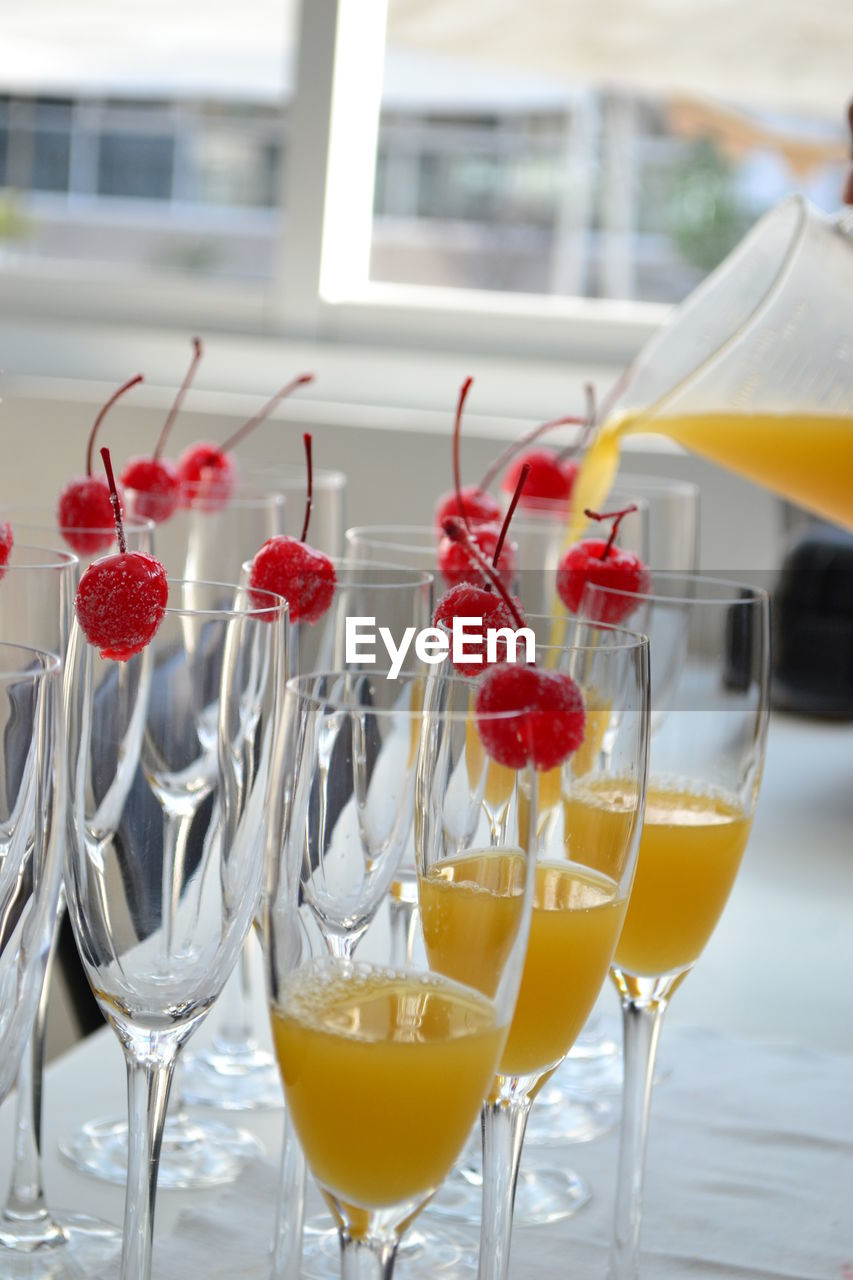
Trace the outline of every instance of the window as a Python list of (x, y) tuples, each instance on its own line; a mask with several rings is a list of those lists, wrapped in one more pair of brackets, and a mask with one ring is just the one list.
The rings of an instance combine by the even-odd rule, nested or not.
[[(93, 313), (131, 318), (146, 296), (148, 318), (379, 343), (624, 362), (659, 321), (663, 305), (681, 299), (722, 258), (761, 212), (791, 190), (802, 190), (825, 209), (835, 208), (847, 147), (842, 119), (850, 86), (845, 54), (853, 40), (853, 9), (842, 0), (813, 0), (798, 25), (766, 0), (730, 7), (726, 24), (710, 0), (686, 0), (676, 25), (669, 0), (616, 0), (609, 6), (531, 0), (315, 0), (244, 0), (240, 6), (149, 0), (142, 29), (132, 6), (113, 5), (107, 22), (102, 0), (29, 0), (0, 14), (0, 235), (5, 305)], [(78, 288), (79, 277), (111, 281), (110, 289)], [(134, 289), (114, 287), (130, 276)]]

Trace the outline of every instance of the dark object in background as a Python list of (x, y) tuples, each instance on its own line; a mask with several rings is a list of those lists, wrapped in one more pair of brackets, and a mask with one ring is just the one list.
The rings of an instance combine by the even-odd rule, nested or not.
[(772, 653), (773, 661), (772, 706), (791, 712), (835, 719), (853, 719), (853, 535), (830, 526), (818, 525), (800, 535), (786, 557), (773, 595), (772, 624)]

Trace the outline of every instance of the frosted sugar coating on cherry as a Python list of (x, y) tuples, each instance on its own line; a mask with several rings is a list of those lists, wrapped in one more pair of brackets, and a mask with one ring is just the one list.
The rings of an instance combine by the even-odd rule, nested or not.
[(585, 539), (569, 548), (559, 562), (557, 576), (557, 591), (566, 608), (573, 612), (578, 612), (585, 589), (589, 584), (625, 594), (616, 595), (605, 591), (594, 597), (591, 616), (597, 621), (613, 625), (624, 621), (634, 609), (636, 602), (632, 597), (649, 589), (651, 580), (648, 568), (635, 553), (616, 547), (615, 541), (622, 518), (638, 509), (633, 505), (619, 512), (599, 514), (588, 510), (584, 513), (595, 520), (614, 519), (609, 539)]
[(181, 503), (181, 478), (175, 465), (167, 459), (139, 457), (131, 460), (122, 472), (121, 478), (124, 488), (134, 491), (132, 506), (133, 515), (160, 523), (168, 519)]
[(231, 496), (237, 480), (237, 468), (230, 451), (273, 412), (276, 407), (296, 389), (313, 381), (315, 375), (307, 373), (296, 376), (280, 388), (263, 407), (220, 446), (204, 441), (189, 446), (178, 461), (178, 470), (182, 484), (182, 498), (184, 505), (211, 511), (221, 509)]
[(90, 555), (111, 545), (113, 538), (114, 515), (109, 486), (104, 478), (92, 475), (92, 459), (95, 439), (105, 416), (118, 399), (134, 386), (143, 381), (142, 375), (136, 375), (116, 390), (99, 412), (91, 430), (87, 446), (85, 476), (73, 478), (60, 493), (57, 508), (57, 523), (64, 539), (73, 550), (82, 555)]
[[(540, 771), (547, 771), (560, 765), (583, 743), (586, 717), (582, 694), (576, 683), (566, 674), (517, 663), (494, 665), (481, 677), (475, 698), (475, 711), (479, 734), (488, 753), (496, 762), (514, 769), (524, 768), (528, 763)], [(488, 718), (506, 712), (519, 713), (498, 719)]]
[(182, 488), (180, 472), (173, 462), (161, 456), (171, 430), (203, 354), (203, 348), (200, 338), (192, 338), (193, 353), (191, 361), (156, 443), (152, 456), (131, 459), (122, 473), (121, 480), (126, 488), (134, 490), (134, 514), (161, 523), (168, 519), (180, 505)]
[[(249, 582), (250, 588), (273, 592), (288, 601), (290, 622), (316, 623), (328, 609), (333, 598), (337, 580), (333, 562), (323, 553), (308, 546), (305, 541), (309, 527), (313, 501), (312, 436), (304, 432), (307, 476), (306, 507), (300, 539), (279, 535), (270, 539), (260, 548), (253, 561)], [(267, 604), (266, 596), (254, 596), (253, 601), (259, 608)]]
[(485, 524), (499, 523), (501, 518), (501, 508), (497, 499), (491, 494), (473, 485), (461, 486), (461, 497), (454, 491), (445, 494), (440, 500), (436, 508), (435, 519), (436, 527), (440, 530), (448, 517), (464, 518), (472, 529)]
[(0, 580), (4, 575), (5, 571), (14, 543), (13, 531), (10, 523), (0, 520)]
[[(454, 541), (445, 534), (439, 544), (437, 561), (439, 570), (448, 586), (456, 586), (466, 582), (482, 586), (486, 580), (483, 571), (476, 565), (462, 543)], [(471, 530), (471, 536), (481, 551), (488, 559), (493, 560), (501, 532), (500, 528), (495, 525), (480, 525)], [(511, 542), (504, 541), (500, 548), (495, 566), (506, 587), (510, 588), (514, 579), (516, 559), (515, 550)]]
[[(254, 559), (250, 576), (250, 587), (259, 590), (271, 591), (288, 601), (290, 622), (316, 623), (325, 613), (331, 604), (337, 581), (334, 566), (326, 555), (287, 535), (279, 535), (268, 540), (260, 549)], [(259, 606), (269, 603), (259, 596), (252, 601)]]
[(120, 551), (116, 554), (94, 561), (83, 574), (78, 585), (75, 604), (78, 621), (88, 641), (98, 648), (103, 658), (126, 661), (146, 647), (155, 634), (164, 616), (168, 598), (168, 583), (164, 567), (155, 557), (141, 551), (127, 552), (117, 492), (108, 450), (102, 449)]
[[(442, 626), (451, 633), (455, 617), (473, 618), (478, 621), (466, 625), (466, 651), (482, 654), (482, 662), (461, 661), (452, 664), (462, 676), (475, 677), (483, 672), (486, 660), (486, 634), (488, 630), (508, 628), (513, 631), (524, 625), (524, 618), (519, 601), (512, 598), (518, 612), (517, 617), (499, 594), (486, 588), (464, 583), (452, 588), (441, 597), (436, 606), (433, 617), (433, 627)], [(500, 639), (497, 646), (498, 658), (507, 656), (506, 642)]]
[(505, 472), (501, 486), (505, 492), (514, 492), (524, 465), (531, 469), (520, 500), (522, 507), (529, 508), (543, 502), (569, 503), (579, 466), (569, 459), (561, 459), (559, 455), (549, 450), (539, 450), (533, 449), (520, 454)]

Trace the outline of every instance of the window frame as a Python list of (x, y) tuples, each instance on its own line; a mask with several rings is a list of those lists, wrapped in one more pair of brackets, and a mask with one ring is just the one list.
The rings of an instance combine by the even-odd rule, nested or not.
[(620, 367), (634, 356), (671, 309), (660, 304), (373, 282), (369, 278), (374, 182), (387, 20), (387, 0), (302, 0), (296, 15), (294, 90), (285, 127), (289, 146), (281, 185), (274, 276), (268, 284), (202, 280), (149, 272), (119, 277), (109, 270), (71, 264), (17, 265), (10, 259), (3, 264), (0, 316), (98, 321), (123, 324), (154, 324), (169, 328), (204, 325), (208, 331), (249, 333), (294, 340), (414, 350), (418, 348)]

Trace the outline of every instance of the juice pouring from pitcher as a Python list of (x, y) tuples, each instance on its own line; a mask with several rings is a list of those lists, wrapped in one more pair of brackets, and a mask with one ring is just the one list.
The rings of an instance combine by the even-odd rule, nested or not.
[(584, 508), (601, 506), (618, 468), (621, 440), (629, 434), (652, 433), (661, 435), (845, 527), (853, 528), (853, 339), (849, 318), (849, 301), (853, 294), (853, 171), (844, 191), (845, 209), (833, 218), (820, 214), (798, 196), (788, 198), (762, 218), (728, 259), (692, 294), (642, 352), (601, 408), (599, 433), (587, 453), (572, 495), (573, 516), (567, 541), (576, 541)]

